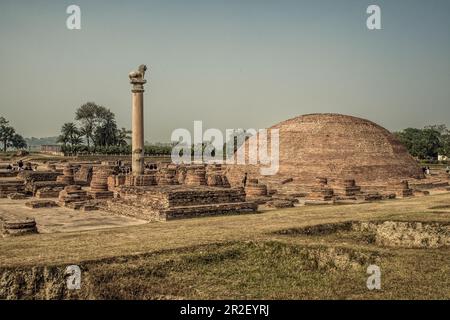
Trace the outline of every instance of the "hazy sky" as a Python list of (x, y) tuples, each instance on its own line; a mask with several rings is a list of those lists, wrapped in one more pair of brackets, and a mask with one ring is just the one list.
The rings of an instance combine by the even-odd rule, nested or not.
[[(116, 114), (119, 126), (131, 127), (130, 87), (127, 74), (143, 62), (150, 67), (145, 96), (145, 137), (152, 141), (169, 141), (172, 130), (178, 128), (192, 129), (194, 120), (203, 120), (205, 128), (263, 128), (304, 113), (333, 112), (360, 116), (374, 121), (391, 130), (437, 123), (450, 124), (450, 0), (399, 0), (379, 1), (351, 0), (269, 1), (245, 0), (79, 1), (40, 1), (0, 0), (0, 115), (4, 116), (25, 136), (55, 136), (64, 122), (73, 121), (74, 110), (84, 102), (92, 101), (110, 108)], [(378, 4), (382, 11), (382, 31), (369, 31), (366, 26), (366, 8), (371, 4)], [(74, 3), (81, 7), (82, 30), (66, 29), (66, 7)]]

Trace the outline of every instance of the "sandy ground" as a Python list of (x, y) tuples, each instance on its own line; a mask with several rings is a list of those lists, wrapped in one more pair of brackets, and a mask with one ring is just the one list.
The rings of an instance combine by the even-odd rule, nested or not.
[(39, 233), (77, 232), (91, 230), (131, 226), (144, 224), (148, 221), (122, 216), (114, 216), (99, 210), (95, 211), (84, 212), (62, 207), (46, 208), (32, 209), (25, 206), (25, 202), (30, 200), (18, 200), (0, 199), (0, 219), (9, 220), (13, 220), (27, 218), (35, 218), (38, 226)]

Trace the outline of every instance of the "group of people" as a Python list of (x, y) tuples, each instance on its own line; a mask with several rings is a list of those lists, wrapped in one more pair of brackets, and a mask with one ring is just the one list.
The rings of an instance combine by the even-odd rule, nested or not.
[[(429, 175), (431, 174), (430, 167), (428, 166), (426, 167), (422, 167), (422, 170), (425, 175)], [(445, 170), (447, 174), (450, 174), (450, 166), (446, 166), (446, 169)]]
[(21, 159), (17, 162), (17, 166), (13, 166), (12, 164), (8, 164), (7, 169), (7, 170), (14, 171), (25, 171), (23, 170), (30, 171), (35, 171), (37, 170), (37, 166), (36, 166), (33, 168), (32, 164), (29, 162), (25, 164), (24, 163)]

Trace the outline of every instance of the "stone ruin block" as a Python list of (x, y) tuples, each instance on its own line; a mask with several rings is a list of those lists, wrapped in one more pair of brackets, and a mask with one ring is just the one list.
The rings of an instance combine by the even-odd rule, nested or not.
[(278, 209), (294, 207), (294, 202), (289, 200), (274, 199), (267, 202), (266, 201), (266, 206), (270, 208), (274, 208)]
[(263, 204), (269, 202), (267, 201), (271, 201), (272, 197), (270, 195), (269, 197), (267, 186), (264, 184), (260, 184), (258, 180), (259, 179), (249, 179), (248, 183), (247, 183), (245, 188), (246, 198), (249, 201), (253, 201), (257, 203), (258, 204)]
[(353, 179), (345, 179), (343, 182), (343, 186), (340, 188), (334, 188), (335, 192), (339, 193), (339, 192), (348, 197), (351, 196), (356, 196), (361, 194), (361, 187), (356, 185), (356, 181)]
[(110, 191), (90, 191), (89, 194), (90, 195), (92, 199), (101, 200), (110, 199), (114, 197), (114, 192)]
[(87, 211), (97, 210), (97, 205), (89, 201), (92, 199), (91, 194), (81, 188), (81, 186), (75, 185), (71, 185), (73, 186), (68, 186), (60, 193), (59, 198), (59, 205), (76, 210), (80, 210)]
[(409, 183), (407, 180), (403, 180), (398, 183), (395, 183), (388, 187), (388, 190), (393, 192), (395, 193), (397, 197), (410, 197), (414, 196), (414, 190), (409, 187)]
[(224, 173), (222, 176), (222, 187), (227, 188), (231, 188), (231, 185), (226, 175)]
[(369, 193), (364, 195), (364, 200), (367, 201), (376, 201), (383, 200), (383, 195), (382, 195), (378, 193)]
[(89, 195), (94, 199), (108, 199), (113, 197), (114, 193), (108, 189), (108, 177), (114, 172), (112, 169), (99, 167), (94, 173), (90, 186)]
[(54, 197), (58, 197), (60, 191), (62, 191), (66, 185), (65, 183), (61, 183), (56, 181), (37, 181), (32, 183), (31, 188), (31, 192), (33, 196), (40, 198), (47, 198), (51, 196)]
[(207, 175), (207, 185), (210, 186), (220, 187), (224, 185), (223, 184), (222, 175), (214, 173), (211, 173)]
[(74, 183), (74, 172), (73, 168), (69, 165), (66, 165), (63, 170), (63, 175), (58, 176), (56, 180), (57, 182), (68, 185), (73, 185)]
[(135, 176), (131, 175), (126, 175), (120, 176), (122, 175), (115, 176), (114, 185), (115, 183), (115, 188), (117, 188), (121, 186), (126, 186), (130, 187), (135, 186), (152, 186), (157, 185), (156, 175), (152, 173), (148, 174), (139, 175)]
[(198, 217), (224, 215), (233, 214), (254, 213), (257, 209), (257, 204), (250, 202), (242, 202), (238, 203), (221, 203), (213, 205), (197, 206), (198, 207), (192, 206), (183, 208), (177, 207), (165, 209), (160, 211), (160, 220), (167, 220), (182, 219)]
[(281, 183), (282, 185), (290, 183), (294, 181), (293, 178), (287, 178), (281, 181)]
[(61, 175), (61, 173), (55, 172), (28, 171), (21, 171), (16, 179), (22, 180), (25, 186), (25, 191), (30, 193), (34, 196), (38, 189), (38, 188), (47, 186), (48, 185), (53, 185), (54, 183), (59, 185), (66, 186), (63, 182), (63, 184), (56, 182), (57, 177)]
[(130, 187), (134, 186), (134, 176), (130, 174), (125, 176), (125, 182), (124, 186), (126, 186)]
[(93, 211), (98, 210), (98, 206), (96, 204), (90, 203), (85, 203), (81, 208), (82, 211)]
[(107, 202), (104, 209), (117, 214), (125, 215), (147, 220), (166, 220), (204, 216), (255, 212), (257, 208), (257, 204), (245, 200), (245, 193), (243, 189), (226, 189), (222, 188), (193, 186), (188, 188), (183, 186), (175, 185), (169, 186), (145, 187), (122, 187), (119, 193), (119, 197)]
[(85, 202), (89, 200), (90, 198), (88, 195), (87, 191), (83, 190), (82, 190), (81, 186), (76, 185), (72, 185), (70, 186), (66, 186), (63, 191), (61, 191), (58, 198), (59, 202), (60, 205), (64, 206), (68, 206), (68, 204), (76, 202)]
[(39, 199), (54, 198), (58, 198), (61, 191), (64, 190), (64, 187), (60, 186), (56, 187), (47, 187), (39, 188), (35, 194), (35, 197)]
[(107, 170), (99, 170), (95, 172), (94, 173), (93, 178), (90, 185), (90, 189), (92, 192), (101, 191), (108, 191), (108, 176), (112, 173)]
[(17, 176), (19, 172), (17, 171), (4, 170), (0, 170), (0, 178), (12, 178), (17, 177)]
[(185, 185), (194, 186), (206, 186), (207, 184), (206, 175), (206, 171), (204, 166), (192, 166), (187, 168), (187, 171), (185, 181)]
[(175, 178), (178, 184), (182, 185), (185, 184), (186, 174), (187, 176), (187, 170), (185, 166), (181, 165), (177, 167), (176, 176)]
[(334, 200), (306, 200), (304, 203), (305, 206), (309, 206), (324, 205), (332, 205), (334, 204)]
[(8, 199), (13, 200), (21, 200), (26, 199), (29, 197), (26, 194), (22, 193), (11, 193), (7, 195)]
[(82, 202), (71, 202), (66, 204), (65, 207), (75, 210), (87, 211), (91, 211), (98, 210), (98, 208), (96, 204), (95, 203), (91, 203), (84, 201), (80, 201)]
[(18, 193), (24, 193), (26, 192), (24, 183), (20, 181), (1, 181), (0, 184), (0, 198), (6, 198), (9, 194)]
[(176, 169), (172, 167), (165, 167), (167, 168), (162, 168), (157, 171), (156, 176), (156, 181), (158, 185), (174, 185), (178, 184), (178, 180), (176, 174)]
[(22, 220), (11, 220), (3, 221), (1, 228), (1, 232), (3, 237), (22, 236), (22, 235), (37, 234), (38, 231), (35, 219), (27, 218)]
[(50, 163), (50, 162), (46, 164), (46, 167), (47, 171), (52, 172), (57, 172), (56, 165), (55, 163)]
[(324, 177), (317, 177), (316, 180), (316, 185), (312, 187), (306, 198), (307, 201), (327, 201), (325, 202), (332, 201), (334, 198), (334, 190), (330, 187), (328, 185), (328, 179)]
[(157, 184), (157, 181), (155, 175), (151, 174), (145, 174), (143, 175), (138, 175), (134, 177), (134, 186), (140, 187), (141, 186), (152, 186)]
[(259, 181), (256, 179), (250, 179), (248, 184), (246, 185), (245, 190), (247, 197), (251, 197), (266, 196), (268, 195), (267, 186), (263, 184), (259, 184)]
[(93, 173), (93, 169), (92, 165), (81, 165), (80, 169), (74, 174), (74, 179), (76, 184), (79, 185), (85, 186), (89, 186), (92, 180)]
[(213, 187), (216, 187), (231, 188), (231, 186), (228, 180), (221, 164), (210, 164), (206, 166), (206, 185)]
[(316, 185), (323, 187), (327, 186), (328, 184), (328, 178), (324, 177), (317, 177), (316, 180)]
[(27, 202), (26, 201), (25, 206), (26, 206), (33, 209), (43, 208), (47, 208), (56, 207), (57, 205), (55, 201), (49, 200), (32, 200)]
[(20, 171), (20, 172), (17, 177), (18, 180), (22, 180), (26, 184), (30, 182), (43, 181), (56, 181), (57, 177), (61, 175), (62, 174), (58, 172), (38, 171), (27, 171), (23, 170), (25, 171)]
[(114, 175), (112, 175), (108, 177), (107, 180), (108, 189), (110, 190), (114, 190), (118, 185), (116, 180), (116, 176)]

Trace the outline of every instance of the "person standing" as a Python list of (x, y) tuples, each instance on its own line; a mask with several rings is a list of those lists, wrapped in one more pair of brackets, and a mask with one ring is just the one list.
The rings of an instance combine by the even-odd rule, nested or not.
[(248, 176), (247, 172), (246, 172), (242, 181), (244, 188), (246, 187), (247, 180), (247, 176)]

